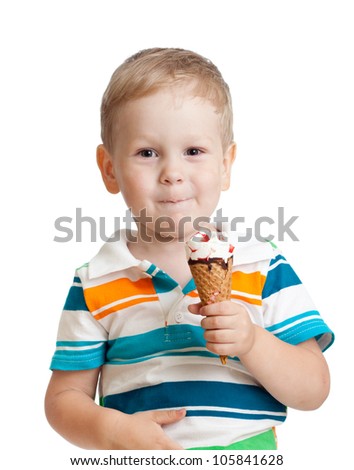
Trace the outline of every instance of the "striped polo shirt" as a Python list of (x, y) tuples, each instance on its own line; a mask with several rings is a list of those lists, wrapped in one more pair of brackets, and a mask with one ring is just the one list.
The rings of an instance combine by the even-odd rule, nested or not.
[[(217, 446), (227, 446), (264, 432), (282, 423), (286, 418), (286, 407), (271, 396), (245, 368), (237, 357), (229, 357), (226, 365), (222, 365), (218, 356), (208, 351), (200, 324), (202, 317), (188, 312), (187, 305), (199, 301), (193, 278), (183, 288), (167, 274), (149, 261), (135, 259), (127, 247), (127, 233), (123, 230), (115, 234), (114, 241), (107, 241), (95, 257), (77, 270), (61, 316), (55, 352), (51, 364), (51, 370), (82, 370), (102, 367), (99, 385), (100, 404), (129, 414), (144, 411), (184, 408), (188, 411), (185, 419), (164, 427), (165, 431), (185, 448)], [(323, 351), (330, 346), (335, 337), (321, 317), (300, 280), (279, 250), (269, 243), (256, 241), (240, 242), (231, 235), (230, 240), (235, 247), (232, 281), (232, 300), (245, 306), (254, 323), (264, 328), (283, 341), (294, 345), (315, 337)]]

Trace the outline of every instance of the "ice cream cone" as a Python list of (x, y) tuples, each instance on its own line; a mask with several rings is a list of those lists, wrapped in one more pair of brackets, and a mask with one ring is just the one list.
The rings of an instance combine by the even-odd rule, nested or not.
[[(202, 304), (205, 305), (226, 300), (230, 300), (231, 296), (232, 264), (233, 257), (232, 256), (233, 247), (227, 244), (225, 247), (225, 241), (213, 240), (214, 245), (212, 251), (215, 256), (208, 256), (201, 258), (198, 257), (198, 243), (208, 243), (210, 239), (205, 234), (201, 234), (200, 240), (194, 240), (193, 244), (187, 245), (192, 253), (196, 254), (192, 258), (187, 248), (187, 253), (188, 263)], [(223, 365), (225, 365), (228, 357), (221, 354), (220, 359)], [(219, 257), (220, 244), (222, 245), (221, 256)], [(207, 248), (204, 244), (203, 249)], [(215, 249), (215, 243), (217, 246)]]
[(227, 263), (222, 259), (212, 258), (207, 261), (189, 261), (189, 266), (196, 285), (201, 302), (205, 305), (226, 300), (230, 300), (231, 296), (232, 263), (232, 257), (230, 257)]

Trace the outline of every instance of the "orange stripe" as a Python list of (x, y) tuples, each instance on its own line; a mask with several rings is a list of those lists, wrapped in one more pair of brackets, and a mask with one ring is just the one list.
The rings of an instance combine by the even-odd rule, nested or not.
[[(242, 300), (251, 304), (262, 305), (261, 296), (264, 285), (266, 278), (260, 271), (249, 273), (245, 273), (241, 271), (235, 271), (232, 275), (232, 290), (245, 293), (246, 297), (239, 294), (232, 294), (230, 298), (238, 299)], [(195, 289), (187, 294), (189, 296), (194, 298), (198, 297), (198, 293)], [(260, 297), (260, 299), (255, 299), (247, 297), (246, 298), (247, 294), (255, 295)]]
[(195, 290), (194, 290), (190, 292), (186, 295), (194, 298), (200, 297), (199, 296), (199, 295), (197, 291)]
[(112, 313), (129, 307), (140, 303), (154, 301), (159, 301), (158, 296), (155, 296), (147, 298), (145, 297), (131, 300), (109, 308), (93, 316), (97, 320), (99, 320), (107, 316)]
[(241, 271), (235, 271), (232, 275), (232, 289), (240, 292), (244, 292), (245, 294), (249, 294), (261, 296), (263, 288), (266, 278), (260, 271), (249, 273), (245, 273)]
[(262, 305), (262, 300), (260, 299), (255, 299), (235, 294), (231, 294), (231, 298), (233, 299), (237, 299), (242, 300), (250, 304), (258, 305)]
[(134, 282), (126, 278), (120, 278), (97, 286), (84, 289), (84, 294), (86, 303), (90, 311), (93, 312), (113, 302), (114, 302), (138, 295), (151, 295), (156, 294), (151, 278), (144, 278)]

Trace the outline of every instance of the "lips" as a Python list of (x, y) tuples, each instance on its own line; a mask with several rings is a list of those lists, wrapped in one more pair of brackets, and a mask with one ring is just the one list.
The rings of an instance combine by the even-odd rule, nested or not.
[(168, 204), (176, 204), (185, 202), (190, 200), (190, 198), (169, 198), (167, 199), (162, 200), (158, 201), (161, 203)]

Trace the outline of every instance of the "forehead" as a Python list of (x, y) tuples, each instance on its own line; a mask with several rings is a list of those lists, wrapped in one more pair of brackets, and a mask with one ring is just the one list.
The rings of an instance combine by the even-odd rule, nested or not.
[(122, 106), (118, 113), (114, 131), (118, 133), (125, 132), (133, 128), (136, 132), (145, 129), (165, 131), (169, 130), (177, 133), (195, 130), (199, 133), (214, 133), (220, 130), (220, 116), (214, 104), (206, 98), (195, 95), (193, 86), (189, 85), (187, 86), (180, 86), (166, 87), (146, 96), (129, 101)]
[(163, 81), (157, 82), (151, 86), (144, 89), (137, 90), (126, 100), (122, 100), (118, 108), (122, 108), (129, 103), (151, 98), (152, 101), (164, 100), (167, 97), (172, 98), (176, 107), (180, 106), (185, 100), (190, 100), (194, 98), (202, 101), (206, 101), (216, 109), (220, 111), (221, 105), (216, 94), (211, 87), (207, 87), (202, 80), (183, 77), (173, 79), (171, 77)]

